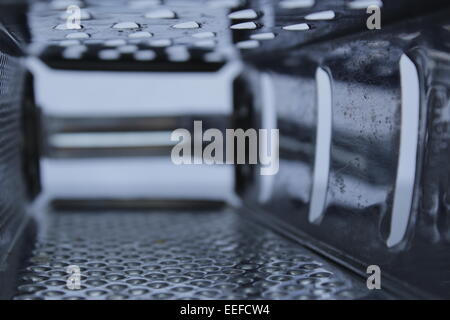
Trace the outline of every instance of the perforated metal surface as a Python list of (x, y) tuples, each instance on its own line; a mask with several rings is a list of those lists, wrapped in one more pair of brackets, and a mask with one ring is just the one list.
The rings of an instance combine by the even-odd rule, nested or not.
[[(138, 64), (137, 70), (145, 70), (158, 64), (165, 63), (163, 70), (174, 68), (178, 70), (183, 69), (183, 64), (190, 69), (210, 67), (215, 63), (221, 62), (233, 53), (228, 49), (231, 42), (231, 34), (228, 28), (227, 7), (211, 5), (204, 1), (166, 1), (165, 6), (159, 1), (111, 1), (107, 3), (98, 1), (66, 1), (60, 6), (54, 6), (58, 1), (44, 3), (35, 3), (29, 15), (33, 38), (32, 52), (38, 52), (43, 60), (55, 67), (68, 67), (68, 62), (72, 67), (92, 69), (99, 68), (98, 63), (103, 62), (102, 67), (114, 65), (114, 61), (125, 61), (127, 69), (133, 68), (133, 64)], [(71, 3), (82, 7), (82, 17), (80, 29), (67, 29), (66, 21), (68, 14), (64, 11)], [(65, 66), (59, 65), (65, 61)], [(80, 64), (75, 63), (82, 60)]]
[(23, 90), (24, 76), (23, 68), (20, 66), (19, 59), (3, 53), (0, 48), (0, 178), (0, 188), (2, 191), (0, 193), (0, 264), (1, 264), (5, 250), (10, 247), (16, 234), (17, 226), (20, 222), (18, 218), (23, 214), (24, 196), (24, 188), (22, 172), (21, 135), (21, 95)]
[(0, 299), (7, 298), (14, 286), (5, 280), (15, 277), (14, 263), (6, 261), (8, 257), (16, 255), (10, 251), (14, 247), (18, 235), (23, 225), (23, 218), (25, 210), (25, 186), (23, 173), (22, 140), (22, 94), (24, 86), (24, 70), (20, 63), (20, 59), (7, 53), (11, 49), (8, 42), (4, 40), (7, 36), (0, 24), (0, 191)]
[[(236, 0), (117, 0), (111, 1), (79, 0), (34, 1), (29, 13), (29, 17), (32, 34), (33, 52), (41, 56), (43, 60), (55, 67), (63, 67), (56, 62), (65, 61), (66, 66), (82, 68), (76, 61), (83, 60), (85, 69), (87, 62), (101, 62), (126, 61), (131, 69), (130, 62), (145, 61), (139, 67), (170, 61), (180, 68), (180, 62), (196, 63), (205, 65), (235, 57), (235, 49), (248, 52), (251, 57), (268, 51), (273, 52), (296, 48), (305, 44), (351, 33), (367, 31), (367, 8), (372, 5), (383, 8), (383, 23), (387, 23), (417, 14), (426, 12), (431, 8), (446, 5), (444, 0), (432, 0), (426, 3), (422, 1), (397, 1), (393, 2), (377, 0), (368, 1), (354, 0), (317, 1), (311, 0), (254, 1)], [(71, 4), (81, 8), (81, 23), (75, 27), (71, 25), (70, 13), (64, 12)], [(89, 68), (95, 67), (90, 63)]]
[[(261, 70), (271, 69), (275, 76), (277, 93), (286, 104), (279, 104), (278, 112), (282, 137), (297, 138), (300, 132), (310, 139), (306, 130), (297, 130), (297, 109), (291, 109), (293, 94), (286, 95), (290, 87), (281, 87), (295, 78), (293, 90), (302, 93), (300, 105), (315, 108), (314, 71), (317, 66), (328, 66), (333, 78), (336, 117), (349, 122), (334, 136), (333, 149), (337, 146), (350, 149), (356, 158), (342, 164), (342, 153), (336, 153), (335, 162), (336, 174), (330, 176), (332, 198), (341, 208), (332, 207), (319, 227), (302, 220), (305, 200), (299, 195), (301, 171), (295, 168), (295, 162), (281, 162), (279, 180), (275, 182), (277, 194), (288, 194), (290, 198), (272, 197), (279, 200), (268, 203), (277, 217), (331, 245), (369, 264), (388, 263), (381, 269), (389, 271), (395, 264), (395, 276), (403, 278), (406, 270), (413, 270), (406, 279), (445, 293), (448, 277), (442, 272), (447, 250), (446, 246), (429, 248), (427, 244), (446, 239), (447, 221), (437, 217), (438, 200), (445, 197), (445, 208), (448, 212), (447, 179), (441, 167), (447, 163), (441, 155), (448, 151), (444, 129), (431, 136), (439, 152), (430, 157), (429, 166), (433, 170), (426, 180), (429, 184), (423, 193), (432, 208), (426, 208), (426, 217), (416, 220), (427, 227), (410, 235), (424, 236), (426, 245), (405, 253), (386, 249), (378, 244), (385, 232), (385, 213), (384, 198), (378, 208), (361, 197), (351, 197), (351, 177), (366, 178), (371, 183), (381, 184), (394, 177), (396, 140), (391, 140), (393, 149), (378, 153), (378, 145), (384, 148), (391, 145), (378, 137), (382, 127), (387, 128), (385, 137), (393, 138), (398, 130), (397, 111), (400, 104), (398, 61), (400, 57), (421, 45), (424, 56), (414, 53), (412, 58), (421, 65), (430, 82), (431, 101), (436, 100), (439, 111), (435, 121), (442, 127), (446, 120), (448, 79), (441, 76), (448, 63), (448, 44), (440, 39), (447, 39), (448, 23), (424, 30), (420, 23), (395, 25), (395, 33), (386, 23), (426, 13), (427, 9), (438, 10), (444, 1), (372, 1), (383, 5), (383, 31), (370, 33), (366, 28), (367, 15), (364, 7), (352, 8), (353, 1), (307, 1), (299, 0), (271, 1), (181, 1), (126, 0), (109, 2), (89, 1), (52, 1), (52, 8), (33, 6), (30, 16), (34, 44), (43, 44), (44, 50), (40, 57), (51, 66), (63, 68), (111, 69), (115, 60), (120, 69), (155, 70), (153, 63), (168, 62), (158, 70), (183, 69), (182, 62), (196, 70), (229, 55), (236, 48), (248, 53), (244, 60)], [(314, 271), (305, 272), (303, 263), (279, 266), (274, 263), (289, 261), (298, 254), (288, 250), (302, 250), (267, 232), (252, 226), (241, 230), (243, 222), (233, 214), (225, 218), (213, 214), (204, 221), (190, 214), (157, 218), (136, 214), (120, 218), (115, 214), (90, 214), (49, 217), (49, 232), (45, 233), (32, 261), (31, 278), (23, 278), (38, 285), (21, 287), (19, 298), (260, 298), (317, 298), (354, 297), (353, 288), (335, 288), (327, 292), (322, 282), (312, 283)], [(84, 271), (83, 290), (76, 292), (64, 290), (66, 275), (64, 267), (73, 256), (80, 258), (79, 262)], [(76, 30), (64, 30), (63, 10), (72, 2), (81, 6), (93, 15)], [(146, 19), (145, 14), (164, 4), (176, 13), (174, 18)], [(231, 256), (221, 250), (213, 241), (229, 237), (240, 239)], [(158, 242), (161, 248), (150, 246), (155, 255), (128, 241), (140, 243), (156, 241), (170, 234), (170, 245)], [(240, 262), (258, 266), (241, 274), (225, 274), (226, 279), (216, 278), (227, 270), (241, 270)], [(151, 262), (159, 268), (156, 279), (144, 277), (151, 272), (143, 267)], [(349, 285), (348, 278), (329, 265), (323, 265), (341, 281)], [(356, 121), (355, 114), (367, 115), (370, 108), (380, 117)], [(236, 3), (223, 9), (216, 9), (209, 3)], [(380, 114), (380, 106), (387, 106), (392, 118)], [(113, 280), (106, 278), (113, 270), (123, 278)], [(188, 274), (185, 264), (195, 264), (195, 273)], [(369, 142), (378, 141), (368, 152), (365, 136), (369, 136)], [(229, 16), (229, 10), (255, 10), (234, 13), (239, 19)], [(358, 134), (346, 134), (347, 129), (361, 128)], [(210, 260), (203, 266), (197, 260), (206, 256)], [(430, 261), (437, 258), (434, 271), (430, 271)], [(222, 259), (233, 261), (231, 265), (220, 265)], [(90, 222), (98, 226), (94, 231), (85, 225)], [(117, 265), (118, 269), (108, 270), (108, 262)], [(203, 32), (214, 34), (207, 37), (194, 37)], [(357, 192), (364, 191), (360, 184), (353, 184)], [(369, 198), (376, 194), (370, 190), (363, 193)], [(192, 241), (196, 245), (186, 250), (185, 244)], [(356, 32), (365, 33), (352, 37), (341, 37)], [(380, 88), (388, 88), (389, 94), (380, 94)], [(112, 288), (107, 286), (117, 280), (120, 285)], [(200, 279), (211, 280), (206, 283), (191, 283)], [(435, 107), (428, 107), (433, 120)], [(198, 239), (193, 236), (196, 230), (203, 236)], [(318, 14), (321, 19), (312, 19), (310, 14)], [(121, 261), (104, 261), (119, 256)], [(185, 258), (177, 248), (189, 253)], [(168, 264), (166, 273), (165, 259), (174, 260)], [(428, 275), (438, 278), (432, 284)], [(160, 227), (163, 220), (171, 227)], [(128, 250), (134, 252), (126, 257), (123, 252)], [(280, 274), (292, 278), (273, 278)], [(143, 261), (148, 253), (153, 260)], [(77, 241), (84, 243), (86, 247), (78, 247)], [(287, 247), (280, 249), (277, 240)], [(106, 243), (113, 239), (114, 248)], [(189, 291), (178, 286), (192, 287)], [(180, 275), (188, 278), (169, 278)], [(204, 270), (211, 265), (218, 268)], [(217, 279), (205, 278), (211, 275)]]
[[(220, 212), (166, 212), (158, 211), (145, 213), (129, 212), (52, 212), (40, 224), (41, 232), (29, 264), (24, 270), (16, 299), (324, 299), (348, 299), (362, 297), (369, 293), (364, 284), (355, 282), (349, 275), (305, 249), (243, 218), (231, 211), (227, 210)], [(70, 290), (65, 286), (68, 276), (66, 269), (68, 265), (78, 265), (81, 270), (81, 290)]]

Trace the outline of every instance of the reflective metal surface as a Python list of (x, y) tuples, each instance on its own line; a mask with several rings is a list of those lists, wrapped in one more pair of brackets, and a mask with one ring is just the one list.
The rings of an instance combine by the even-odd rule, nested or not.
[[(22, 271), (21, 282), (15, 299), (338, 299), (370, 298), (372, 294), (365, 286), (365, 281), (358, 279), (295, 243), (291, 242), (244, 218), (229, 209), (212, 211), (207, 210), (197, 211), (182, 210), (168, 211), (163, 210), (124, 212), (102, 211), (60, 211), (43, 213), (38, 227), (41, 231), (31, 257)], [(81, 286), (79, 290), (69, 290), (66, 285), (69, 276), (65, 269), (70, 265), (77, 265), (81, 271)]]
[[(36, 208), (38, 237), (30, 260), (24, 263), (15, 299), (334, 299), (387, 298), (392, 296), (369, 294), (364, 282), (349, 272), (365, 277), (368, 265), (380, 265), (384, 288), (398, 298), (450, 298), (449, 202), (450, 38), (449, 4), (444, 0), (414, 1), (214, 0), (54, 0), (5, 2), (0, 5), (0, 132), (0, 189), (0, 259), (17, 250), (16, 240), (33, 232), (24, 232), (24, 209), (44, 185), (38, 204), (55, 200), (61, 207), (78, 205), (72, 212)], [(201, 119), (207, 127), (280, 129), (280, 170), (276, 176), (262, 176), (255, 165), (174, 168), (168, 156), (173, 145), (168, 134), (177, 127), (191, 128), (193, 120)], [(234, 208), (200, 213), (188, 207), (171, 211), (141, 209), (152, 199), (194, 198), (228, 200)], [(65, 288), (69, 263), (81, 266), (83, 288), (74, 292)], [(367, 28), (369, 4), (382, 7), (381, 30)], [(0, 280), (10, 280), (0, 294), (10, 298), (18, 269), (6, 272), (1, 264)], [(81, 26), (67, 27), (67, 5), (81, 6)]]
[[(264, 126), (264, 117), (274, 117), (280, 130), (280, 173), (272, 179), (260, 177), (250, 168), (238, 168), (237, 176), (248, 184), (242, 193), (250, 207), (265, 211), (284, 228), (300, 234), (311, 236), (318, 241), (314, 246), (326, 252), (331, 249), (336, 258), (349, 261), (355, 268), (364, 271), (367, 265), (376, 264), (392, 277), (397, 286), (414, 291), (419, 287), (433, 295), (447, 297), (450, 260), (448, 253), (448, 180), (449, 138), (448, 125), (450, 103), (448, 97), (449, 79), (448, 75), (449, 49), (444, 40), (448, 38), (448, 12), (398, 23), (373, 34), (369, 33), (354, 35), (322, 43), (315, 43), (296, 49), (280, 51), (273, 47), (272, 55), (248, 55), (249, 66), (243, 80), (249, 88), (246, 96), (253, 96), (255, 110), (248, 112), (257, 115), (248, 126)], [(330, 142), (317, 134), (325, 116), (320, 114), (321, 100), (328, 100), (332, 112)], [(269, 78), (277, 108), (275, 112), (266, 109), (262, 77)], [(329, 157), (329, 165), (315, 166), (317, 158)], [(325, 197), (313, 198), (316, 190), (325, 190)], [(320, 180), (315, 179), (317, 172), (325, 173), (328, 169), (330, 173)], [(324, 70), (327, 76), (324, 80), (318, 77), (318, 70)], [(241, 108), (249, 106), (242, 97)], [(331, 90), (326, 90), (327, 82), (331, 82)], [(341, 258), (349, 254), (351, 259)]]
[[(7, 280), (11, 277), (16, 277), (17, 266), (6, 259), (12, 256), (18, 257), (21, 253), (13, 253), (15, 241), (23, 231), (25, 223), (25, 207), (27, 196), (26, 178), (23, 169), (24, 163), (23, 158), (25, 154), (23, 124), (22, 96), (25, 90), (25, 68), (20, 62), (20, 50), (12, 39), (15, 39), (7, 31), (4, 24), (0, 23), (0, 178), (0, 281), (2, 288), (0, 292), (0, 300), (8, 297), (13, 289), (13, 285)], [(0, 16), (6, 14), (11, 12), (4, 10)]]

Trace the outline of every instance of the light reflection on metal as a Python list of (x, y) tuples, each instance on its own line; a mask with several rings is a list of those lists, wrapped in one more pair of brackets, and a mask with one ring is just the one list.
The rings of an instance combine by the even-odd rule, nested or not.
[(418, 72), (414, 63), (403, 53), (400, 62), (401, 88), (402, 105), (401, 103), (401, 125), (400, 142), (397, 172), (393, 204), (391, 225), (390, 232), (387, 242), (388, 247), (392, 247), (400, 243), (405, 236), (410, 218), (413, 198), (413, 194), (416, 170), (416, 163), (419, 128), (420, 94), (420, 88)]
[(330, 166), (330, 151), (332, 127), (332, 96), (331, 79), (327, 72), (319, 67), (316, 72), (317, 94), (317, 118), (316, 141), (316, 146), (314, 166), (313, 181), (310, 206), (309, 211), (309, 221), (312, 223), (318, 222), (322, 216), (324, 211), (328, 186), (328, 182)]

